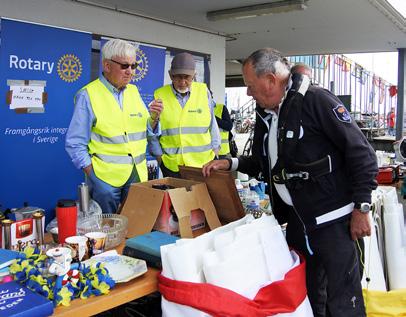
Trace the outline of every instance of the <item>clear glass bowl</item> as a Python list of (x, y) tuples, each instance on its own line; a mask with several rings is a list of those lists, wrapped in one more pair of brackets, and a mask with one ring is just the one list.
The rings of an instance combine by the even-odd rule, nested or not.
[(124, 241), (127, 234), (128, 222), (128, 218), (122, 215), (116, 214), (102, 214), (81, 218), (79, 222), (78, 218), (77, 233), (80, 235), (84, 235), (89, 232), (104, 232), (107, 234), (107, 238), (105, 248), (108, 249), (115, 247), (119, 245)]

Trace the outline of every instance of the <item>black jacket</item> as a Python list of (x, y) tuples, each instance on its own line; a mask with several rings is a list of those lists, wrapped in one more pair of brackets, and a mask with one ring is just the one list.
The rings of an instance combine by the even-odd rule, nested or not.
[[(329, 155), (333, 158), (333, 162), (339, 162), (332, 172), (316, 179), (302, 180), (297, 181), (294, 186), (288, 189), (297, 213), (304, 223), (309, 232), (316, 228), (316, 217), (344, 206), (352, 202), (371, 202), (371, 191), (376, 188), (377, 184), (375, 179), (378, 171), (376, 156), (374, 151), (354, 121), (345, 110), (338, 98), (327, 90), (314, 86), (310, 86), (303, 99), (301, 119), (301, 126), (303, 130), (303, 136), (298, 140), (295, 157), (297, 163), (311, 163)], [(254, 177), (261, 177), (270, 184), (270, 177), (268, 147), (268, 133), (272, 116), (257, 106), (257, 113), (252, 152), (252, 156), (239, 158), (238, 170)], [(280, 223), (286, 222), (287, 218), (288, 207), (281, 199), (272, 185), (270, 194), (274, 213)], [(331, 221), (324, 225), (350, 217), (350, 214)], [(281, 113), (289, 101), (289, 96), (284, 102), (281, 109)], [(278, 121), (278, 130), (282, 121)]]

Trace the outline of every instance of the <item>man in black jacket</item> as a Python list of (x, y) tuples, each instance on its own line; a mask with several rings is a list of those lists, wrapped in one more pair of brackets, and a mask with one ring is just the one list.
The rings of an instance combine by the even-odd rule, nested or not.
[(375, 178), (378, 171), (375, 153), (339, 99), (327, 90), (310, 85), (309, 77), (298, 74), (291, 75), (289, 66), (285, 58), (275, 49), (265, 48), (252, 53), (243, 64), (243, 75), (247, 88), (247, 93), (257, 101), (257, 113), (252, 156), (213, 161), (206, 164), (203, 168), (203, 174), (209, 177), (212, 170), (237, 170), (255, 177), (263, 177), (271, 183), (270, 195), (272, 200), (274, 214), (280, 223), (287, 223), (287, 243), (305, 256), (308, 294), (315, 316), (365, 317), (355, 241), (359, 238), (370, 235), (369, 206), (372, 191), (377, 186)]

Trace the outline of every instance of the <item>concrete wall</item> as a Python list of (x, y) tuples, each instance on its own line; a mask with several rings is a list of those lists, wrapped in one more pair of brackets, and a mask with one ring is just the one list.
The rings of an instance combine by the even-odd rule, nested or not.
[(211, 58), (211, 74), (210, 81), (213, 92), (218, 101), (223, 101), (225, 92), (225, 38), (215, 35), (178, 26), (100, 8), (65, 0), (0, 0), (0, 16), (10, 18), (68, 28), (100, 34), (112, 37), (117, 37), (164, 46), (167, 46), (210, 54)]

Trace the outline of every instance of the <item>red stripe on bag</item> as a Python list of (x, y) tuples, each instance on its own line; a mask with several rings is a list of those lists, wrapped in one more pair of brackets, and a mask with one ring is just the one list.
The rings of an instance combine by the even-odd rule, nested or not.
[(305, 275), (305, 260), (300, 256), (300, 264), (296, 267), (292, 269), (285, 275), (284, 280), (274, 282), (260, 289), (253, 300), (247, 298), (230, 290), (207, 283), (197, 283), (177, 281), (164, 277), (161, 273), (158, 277), (158, 283), (159, 290), (166, 300), (179, 304), (186, 305), (207, 313), (215, 317), (260, 317), (271, 316), (280, 313), (287, 313), (294, 312), (307, 296)]

